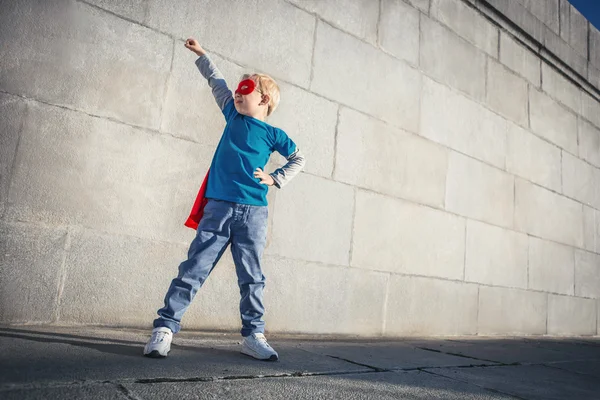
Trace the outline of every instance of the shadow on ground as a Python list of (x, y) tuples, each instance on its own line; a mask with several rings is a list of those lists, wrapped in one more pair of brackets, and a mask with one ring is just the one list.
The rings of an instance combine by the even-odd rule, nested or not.
[(0, 326), (0, 345), (4, 352), (0, 360), (0, 397), (4, 399), (70, 398), (161, 399), (241, 398), (256, 397), (275, 399), (304, 398), (443, 399), (598, 399), (600, 391), (600, 338), (496, 337), (492, 338), (474, 337), (379, 339), (374, 340), (270, 336), (270, 342), (279, 352), (281, 360), (277, 362), (260, 362), (239, 353), (239, 336), (230, 334), (187, 333), (176, 336), (169, 358), (149, 359), (142, 356), (143, 346), (149, 335), (146, 331), (89, 327), (58, 327)]

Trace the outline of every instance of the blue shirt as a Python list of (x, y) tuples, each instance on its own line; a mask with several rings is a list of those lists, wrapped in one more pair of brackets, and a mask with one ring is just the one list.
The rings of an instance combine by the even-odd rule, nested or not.
[(212, 160), (205, 197), (229, 201), (237, 203), (264, 206), (268, 204), (266, 198), (268, 186), (260, 183), (260, 179), (254, 177), (255, 168), (264, 168), (274, 150), (287, 158), (296, 151), (296, 145), (284, 131), (255, 118), (238, 113), (232, 100), (225, 105), (222, 111), (227, 123)]

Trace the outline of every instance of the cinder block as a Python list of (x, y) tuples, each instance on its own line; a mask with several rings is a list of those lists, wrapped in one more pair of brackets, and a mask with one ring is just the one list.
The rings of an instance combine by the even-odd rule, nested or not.
[(299, 174), (292, 182), (276, 193), (276, 199), (274, 208), (272, 241), (265, 251), (266, 254), (281, 256), (308, 261), (314, 261), (338, 265), (348, 265), (349, 261), (350, 247), (354, 201), (354, 189), (347, 185), (306, 174)]
[(597, 88), (600, 88), (600, 69), (596, 68), (591, 62), (588, 62), (588, 74), (587, 78), (589, 83)]
[[(174, 55), (173, 68), (165, 97), (165, 102), (162, 113), (161, 131), (202, 144), (216, 147), (223, 133), (225, 125), (225, 120), (207, 82), (195, 66), (195, 62), (198, 57), (185, 48), (183, 44), (177, 43)], [(224, 75), (229, 88), (234, 91), (242, 74), (247, 72), (251, 72), (216, 55), (210, 53), (209, 56)]]
[(506, 167), (507, 171), (558, 192), (561, 192), (561, 152), (560, 148), (541, 139), (522, 128), (513, 124), (508, 124)]
[(517, 178), (515, 182), (515, 229), (540, 237), (577, 247), (583, 247), (583, 216), (582, 205), (572, 200)]
[(559, 0), (546, 0), (541, 2), (537, 0), (521, 0), (526, 9), (527, 9), (537, 18), (557, 34), (559, 33)]
[[(86, 229), (78, 229), (73, 235), (66, 263), (66, 278), (60, 311), (60, 322), (104, 324), (129, 327), (150, 326), (157, 316), (156, 311), (164, 305), (164, 299), (172, 279), (177, 276), (179, 264), (187, 258), (188, 245), (147, 240), (134, 237), (102, 233)], [(231, 257), (224, 256), (200, 290), (182, 320), (182, 328), (235, 329), (239, 324), (239, 314), (238, 310), (239, 296)]]
[(584, 248), (589, 251), (600, 253), (600, 211), (594, 209), (583, 204), (583, 215), (584, 237)]
[(314, 13), (324, 20), (339, 28), (371, 43), (376, 43), (377, 31), (377, 26), (379, 14), (379, 3), (371, 0), (343, 0), (325, 1), (303, 0), (288, 0), (310, 13)]
[(392, 275), (389, 288), (384, 336), (441, 335), (471, 335), (476, 333), (477, 327), (477, 286), (473, 284), (455, 282), (428, 278), (412, 277), (407, 277)]
[(600, 169), (596, 168), (574, 156), (570, 154), (563, 152), (562, 159), (563, 189), (563, 193), (568, 196), (578, 200), (595, 208), (600, 210)]
[(560, 36), (563, 40), (568, 41), (570, 37), (570, 29), (571, 25), (570, 20), (570, 15), (571, 9), (574, 9), (570, 4), (569, 0), (559, 0), (559, 18)]
[(563, 76), (551, 66), (544, 62), (542, 64), (542, 89), (547, 93), (565, 105), (576, 113), (579, 113), (581, 109), (581, 90)]
[(65, 242), (67, 234), (66, 228), (62, 227), (55, 228), (42, 225), (25, 223), (2, 223), (0, 225), (0, 322), (5, 323), (46, 323), (53, 322), (56, 317), (57, 300), (62, 273)]
[(579, 117), (578, 121), (579, 135), (578, 139), (579, 145), (579, 157), (600, 168), (600, 130), (593, 125)]
[(589, 58), (590, 62), (598, 68), (600, 68), (600, 31), (594, 26), (590, 24), (589, 27)]
[(383, 49), (397, 57), (405, 60), (414, 65), (417, 65), (419, 61), (419, 11), (402, 1), (396, 0), (382, 0), (381, 5), (381, 12), (379, 26), (379, 34), (378, 43)]
[(547, 28), (544, 33), (544, 40), (543, 42), (546, 49), (556, 57), (561, 60), (572, 68), (578, 73), (583, 76), (587, 76), (587, 59), (574, 50), (570, 45), (558, 36), (558, 34)]
[(480, 286), (479, 291), (478, 334), (489, 335), (540, 335), (546, 332), (547, 294), (527, 291), (518, 289)]
[(498, 58), (498, 48), (499, 32), (497, 28), (478, 12), (471, 7), (465, 4), (463, 0), (432, 0), (430, 10), (430, 17), (435, 19), (447, 26), (459, 35), (494, 58)]
[(582, 106), (581, 115), (588, 120), (597, 127), (600, 128), (600, 113), (597, 111), (600, 107), (600, 101), (585, 92), (582, 92)]
[(0, 35), (2, 42), (0, 53), (0, 86), (2, 90), (51, 103), (84, 110), (89, 113), (109, 117), (132, 124), (158, 129), (161, 106), (171, 63), (173, 42), (169, 37), (122, 19), (83, 2), (70, 1), (44, 2), (25, 0), (1, 6), (0, 19)]
[(250, 67), (260, 69), (279, 78), (308, 88), (310, 75), (315, 25), (316, 21), (314, 16), (285, 1), (277, 1), (261, 0), (237, 2), (234, 7), (230, 1), (201, 0), (197, 1), (186, 0), (178, 2), (176, 6), (162, 0), (149, 0), (146, 22), (149, 26), (171, 34), (180, 39), (185, 39), (192, 36), (199, 40), (202, 46), (209, 51), (218, 53)]
[(406, 2), (416, 8), (420, 10), (425, 14), (428, 14), (430, 5), (430, 0), (403, 0)]
[(525, 80), (512, 73), (499, 63), (491, 59), (488, 59), (487, 66), (487, 80), (488, 78), (486, 97), (486, 102), (488, 106), (507, 118), (522, 126), (528, 127), (528, 85)]
[(424, 82), (420, 122), (420, 134), (425, 137), (444, 145), (501, 168), (505, 168), (506, 141), (507, 121), (475, 102), (425, 77)]
[(548, 29), (541, 20), (536, 17), (518, 1), (494, 0), (486, 0), (491, 6), (502, 13), (523, 30), (532, 36), (536, 41), (543, 43), (544, 33)]
[(442, 147), (413, 134), (411, 134), (347, 108), (342, 108), (338, 130), (336, 160), (334, 179), (353, 185), (370, 189), (383, 193), (443, 208), (444, 201), (448, 151)]
[(588, 54), (588, 21), (576, 8), (569, 4), (570, 11), (569, 14), (569, 34), (566, 40), (572, 48), (576, 50), (582, 57), (587, 58)]
[(514, 194), (514, 176), (455, 152), (450, 152), (447, 180), (445, 209), (464, 216), (509, 228), (513, 226)]
[(483, 283), (493, 285), (513, 287), (527, 289), (527, 262), (528, 240), (526, 235), (475, 221), (467, 220), (467, 227), (465, 274), (465, 281)]
[[(292, 85), (280, 82), (281, 102), (267, 122), (284, 130), (297, 145), (306, 156), (306, 165), (304, 171), (325, 177), (331, 177), (333, 169), (335, 148), (335, 131), (337, 122), (339, 105)], [(281, 163), (287, 161), (279, 155)]]
[(550, 335), (595, 335), (597, 330), (597, 321), (596, 300), (567, 296), (548, 294), (548, 323), (547, 333)]
[(148, 0), (130, 0), (125, 2), (117, 0), (87, 0), (87, 2), (114, 13), (141, 23), (144, 19), (148, 4)]
[(440, 211), (373, 193), (360, 190), (357, 193), (351, 265), (362, 268), (384, 271), (459, 279), (463, 279), (465, 241), (465, 219)]
[(322, 95), (381, 119), (412, 132), (417, 132), (421, 85), (421, 76), (420, 72), (367, 44), (326, 24), (318, 23), (314, 60), (314, 76), (311, 86), (312, 90)]
[(421, 16), (421, 33), (420, 66), (429, 76), (463, 92), (477, 100), (483, 100), (485, 96), (485, 71), (486, 55), (469, 43), (438, 23), (424, 16)]
[(564, 108), (548, 96), (534, 88), (530, 87), (529, 92), (530, 123), (532, 131), (574, 154), (577, 153), (577, 116)]
[(265, 289), (266, 325), (268, 330), (295, 333), (367, 335), (374, 336), (381, 335), (382, 331), (384, 304), (389, 274), (344, 267), (326, 265), (272, 256), (265, 256), (264, 268), (267, 281)]
[(600, 255), (577, 249), (575, 252), (575, 295), (582, 297), (600, 298)]
[(188, 242), (193, 231), (183, 226), (212, 158), (214, 148), (196, 144), (166, 135), (151, 134), (143, 130), (76, 112), (36, 103), (31, 103), (20, 140), (20, 155), (16, 162), (7, 215), (7, 220), (37, 221), (49, 224), (70, 224), (86, 226), (105, 231), (176, 242)]
[(543, 291), (568, 295), (574, 295), (574, 273), (575, 269), (574, 262), (574, 249), (571, 247), (532, 237), (529, 237), (529, 276), (528, 280), (529, 284), (528, 288)]
[(6, 94), (0, 92), (0, 118), (2, 122), (0, 125), (0, 215), (3, 215), (7, 200), (13, 164), (16, 154), (16, 150), (21, 128), (26, 111), (26, 103), (20, 98)]
[(504, 32), (500, 32), (500, 54), (499, 58), (501, 62), (509, 68), (525, 78), (535, 86), (539, 87), (541, 83), (540, 61), (539, 57), (528, 48), (519, 43), (508, 34)]

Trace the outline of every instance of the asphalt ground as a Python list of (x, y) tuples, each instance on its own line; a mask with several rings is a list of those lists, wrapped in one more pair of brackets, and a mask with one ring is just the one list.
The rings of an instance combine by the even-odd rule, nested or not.
[(269, 343), (279, 352), (280, 360), (275, 362), (259, 361), (241, 354), (239, 334), (227, 333), (183, 332), (175, 336), (169, 357), (162, 359), (142, 357), (143, 346), (151, 331), (92, 327), (26, 326), (1, 326), (0, 334), (0, 399), (259, 399), (600, 399), (600, 337), (485, 337), (477, 336), (382, 339), (363, 339), (347, 337), (268, 335)]

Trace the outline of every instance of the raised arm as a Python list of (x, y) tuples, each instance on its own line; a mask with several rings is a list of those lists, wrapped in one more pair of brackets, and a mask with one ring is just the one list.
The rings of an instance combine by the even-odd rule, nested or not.
[(232, 101), (232, 93), (229, 89), (222, 74), (207, 54), (205, 50), (200, 46), (196, 40), (190, 38), (185, 42), (185, 47), (197, 54), (199, 58), (195, 62), (196, 65), (200, 72), (208, 82), (218, 106), (219, 106), (222, 111), (231, 99)]

